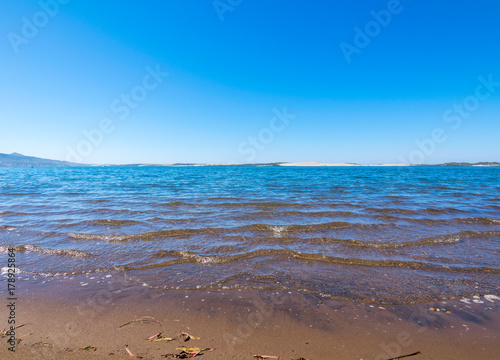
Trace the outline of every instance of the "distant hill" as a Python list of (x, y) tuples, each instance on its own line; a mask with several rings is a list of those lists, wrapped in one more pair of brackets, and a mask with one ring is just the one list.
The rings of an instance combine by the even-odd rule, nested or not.
[(81, 164), (64, 161), (52, 160), (40, 158), (35, 157), (27, 156), (17, 153), (8, 154), (4, 154), (0, 153), (0, 167), (57, 167), (80, 166), (86, 166)]

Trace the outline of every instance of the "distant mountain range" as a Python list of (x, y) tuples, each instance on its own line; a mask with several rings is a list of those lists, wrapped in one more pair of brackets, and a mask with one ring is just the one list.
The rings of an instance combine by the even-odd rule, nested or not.
[[(163, 164), (139, 164), (117, 165), (91, 165), (75, 163), (64, 161), (45, 159), (36, 157), (26, 156), (18, 153), (6, 154), (0, 153), (0, 167), (71, 167), (94, 166), (131, 166), (135, 167), (150, 166), (175, 166), (179, 167), (186, 166), (307, 166), (311, 167), (318, 166), (408, 166), (410, 165), (392, 164), (368, 165), (362, 165), (350, 163), (339, 163), (333, 164), (312, 162), (306, 163), (293, 163), (279, 162), (267, 163), (245, 164), (207, 164), (185, 163)], [(416, 166), (500, 166), (500, 162), (480, 162), (476, 163), (458, 162), (452, 162), (436, 165), (413, 165)]]
[(4, 154), (0, 153), (0, 167), (57, 167), (80, 166), (84, 166), (81, 164), (68, 162), (64, 161), (52, 160), (40, 158), (35, 157), (27, 156), (17, 153), (8, 154)]

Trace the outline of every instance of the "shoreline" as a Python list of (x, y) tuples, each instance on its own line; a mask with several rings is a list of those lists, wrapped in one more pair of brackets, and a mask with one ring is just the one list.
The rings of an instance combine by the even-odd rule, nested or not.
[[(7, 349), (5, 342), (0, 352), (0, 359), (12, 358), (67, 359), (128, 359), (125, 344), (132, 353), (145, 359), (165, 359), (162, 355), (180, 352), (175, 348), (182, 346), (216, 349), (203, 354), (203, 359), (252, 359), (249, 353), (278, 356), (282, 359), (370, 359), (385, 360), (402, 355), (421, 352), (410, 359), (473, 359), (494, 358), (500, 350), (500, 300), (489, 301), (483, 297), (469, 304), (457, 300), (411, 305), (377, 305), (354, 302), (324, 299), (314, 295), (291, 291), (188, 290), (168, 291), (147, 288), (117, 277), (107, 278), (106, 282), (96, 279), (87, 287), (72, 281), (61, 281), (35, 286), (22, 286), (17, 307), (19, 323), (28, 323), (16, 331), (19, 340), (14, 357)], [(175, 340), (154, 342), (146, 339), (159, 333)], [(180, 336), (181, 331), (200, 338), (185, 342)]]

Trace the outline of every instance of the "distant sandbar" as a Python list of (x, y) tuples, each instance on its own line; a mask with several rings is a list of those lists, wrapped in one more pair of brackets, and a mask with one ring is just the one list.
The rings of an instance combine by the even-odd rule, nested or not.
[(281, 166), (285, 166), (306, 167), (311, 167), (330, 166), (334, 167), (349, 166), (411, 166), (407, 164), (383, 164), (367, 165), (363, 165), (352, 163), (331, 163), (309, 162), (297, 162), (295, 163), (281, 163), (277, 165)]

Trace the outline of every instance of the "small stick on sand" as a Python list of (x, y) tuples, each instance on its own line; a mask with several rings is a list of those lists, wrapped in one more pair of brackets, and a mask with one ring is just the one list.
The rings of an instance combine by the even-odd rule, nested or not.
[[(0, 332), (0, 335), (3, 337), (5, 337), (8, 331), (9, 333), (10, 329), (5, 329)], [(29, 323), (25, 323), (18, 325), (13, 328), (16, 329), (17, 329), (24, 326), (28, 324)]]
[(163, 333), (160, 332), (148, 338), (148, 340), (152, 340), (152, 339), (161, 337), (161, 334)]
[(121, 328), (128, 325), (136, 322), (147, 323), (153, 323), (153, 322), (157, 323), (161, 325), (161, 323), (157, 320), (152, 317), (148, 316), (144, 316), (139, 319), (132, 320), (126, 323), (119, 326), (119, 328)]
[(388, 359), (389, 360), (396, 360), (401, 359), (403, 358), (417, 355), (421, 353), (422, 352), (418, 351), (417, 352), (410, 354), (400, 356)]
[(130, 357), (139, 358), (137, 359), (142, 359), (142, 357), (134, 355), (128, 348), (128, 345), (125, 345), (125, 349), (129, 355)]
[(254, 358), (261, 359), (281, 359), (281, 358), (277, 356), (263, 355), (255, 355), (251, 354)]

